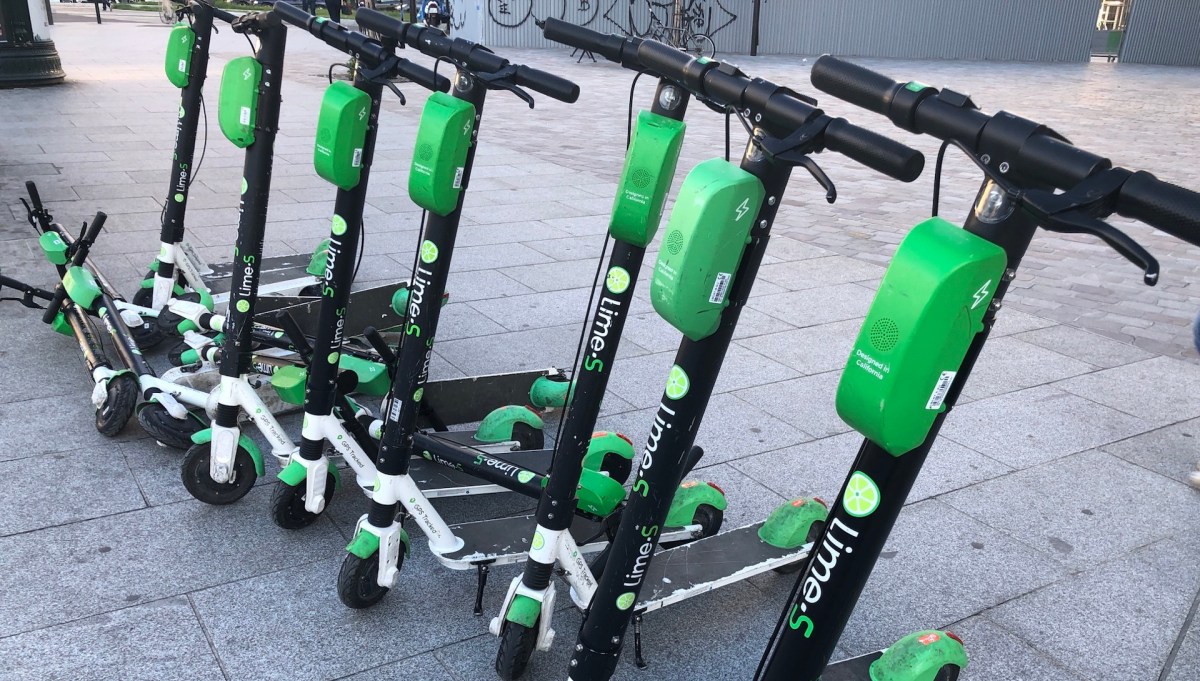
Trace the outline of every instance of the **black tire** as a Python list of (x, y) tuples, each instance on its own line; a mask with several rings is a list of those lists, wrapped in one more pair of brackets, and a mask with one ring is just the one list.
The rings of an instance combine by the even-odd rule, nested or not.
[(961, 672), (961, 668), (956, 665), (948, 664), (943, 666), (935, 677), (933, 681), (957, 681)]
[(530, 661), (536, 649), (538, 630), (538, 622), (532, 628), (510, 621), (504, 621), (500, 636), (500, 643), (495, 663), (495, 669), (500, 678), (509, 681), (519, 679), (526, 671)]
[[(378, 560), (378, 553), (365, 560), (349, 552), (345, 557), (338, 576), (337, 585), (339, 597), (343, 604), (352, 609), (365, 609), (379, 602), (390, 590), (386, 587), (382, 587), (377, 584)], [(401, 550), (398, 561), (398, 569), (402, 569), (405, 554)]]
[(628, 459), (616, 453), (608, 452), (605, 455), (601, 463), (601, 472), (607, 473), (609, 477), (623, 485), (627, 482), (632, 470), (633, 463), (631, 459)]
[(182, 357), (183, 353), (191, 349), (191, 346), (185, 341), (179, 341), (168, 350), (167, 354), (167, 358), (170, 364), (174, 367), (185, 366)]
[[(807, 566), (808, 558), (773, 569), (775, 573), (787, 575), (797, 573)], [(812, 543), (819, 537), (825, 526), (825, 521), (817, 521), (812, 524), (806, 537), (805, 543)], [(810, 552), (810, 555), (815, 552)]]
[[(131, 297), (130, 302), (134, 305), (147, 308), (152, 307), (153, 301), (153, 288), (139, 288), (137, 292)], [(154, 273), (149, 271), (147, 278), (154, 278)]]
[(209, 464), (211, 453), (211, 443), (195, 444), (186, 453), (181, 472), (181, 478), (184, 486), (194, 498), (211, 505), (226, 505), (238, 501), (248, 493), (257, 479), (257, 474), (252, 457), (243, 447), (238, 446), (233, 467), (233, 479), (227, 483), (218, 483), (212, 479), (209, 473)]
[(137, 412), (138, 421), (142, 428), (158, 442), (164, 445), (177, 449), (185, 450), (190, 449), (193, 443), (190, 437), (207, 426), (206, 421), (193, 411), (189, 411), (189, 415), (183, 419), (174, 418), (161, 404), (150, 402), (143, 405)]
[(723, 523), (723, 511), (706, 504), (699, 505), (694, 514), (692, 522), (701, 526), (701, 538), (713, 536), (718, 534)]
[(156, 319), (136, 326), (129, 327), (131, 338), (140, 350), (150, 350), (162, 343), (165, 338), (165, 333), (158, 327)]
[(539, 450), (545, 448), (545, 439), (544, 432), (540, 429), (536, 428), (524, 423), (518, 422), (513, 424), (512, 433), (512, 439), (518, 441), (518, 451), (524, 451)]
[(315, 284), (310, 284), (303, 287), (298, 291), (298, 296), (321, 297), (323, 290), (323, 285), (319, 283), (313, 283)]
[(716, 52), (715, 42), (708, 35), (702, 34), (694, 34), (689, 37), (686, 51), (698, 57), (706, 57), (710, 59), (715, 58)]
[(106, 388), (106, 399), (100, 408), (96, 409), (95, 416), (95, 424), (98, 432), (111, 438), (121, 432), (132, 417), (139, 397), (140, 389), (136, 378), (132, 374), (126, 373), (114, 377), (108, 381)]
[[(292, 486), (281, 480), (276, 480), (271, 501), (272, 517), (276, 525), (282, 529), (295, 530), (307, 527), (316, 521), (322, 514), (313, 514), (305, 509), (306, 491), (306, 484), (302, 481), (299, 485)], [(328, 473), (326, 480), (324, 494), (326, 502), (325, 506), (326, 510), (331, 503), (334, 495), (336, 483), (333, 473)]]

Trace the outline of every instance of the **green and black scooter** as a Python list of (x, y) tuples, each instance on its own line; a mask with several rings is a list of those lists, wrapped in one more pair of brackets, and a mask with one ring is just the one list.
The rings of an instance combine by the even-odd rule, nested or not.
[(1159, 180), (1149, 173), (1114, 167), (1110, 160), (1073, 146), (1049, 127), (1008, 113), (984, 114), (966, 95), (913, 82), (904, 83), (827, 55), (815, 62), (811, 78), (816, 88), (883, 115), (905, 131), (934, 136), (964, 151), (986, 176), (963, 227), (936, 216), (914, 227), (898, 247), (861, 329), (837, 391), (837, 411), (844, 421), (866, 436), (813, 556), (798, 578), (754, 678), (766, 681), (954, 681), (968, 661), (962, 642), (949, 632), (932, 630), (910, 634), (886, 650), (829, 664), (837, 643), (942, 424), (956, 402), (992, 328), (1003, 299), (1038, 228), (1095, 235), (1144, 271), (1146, 285), (1157, 283), (1159, 265), (1148, 252), (1127, 235), (1102, 220), (1113, 213), (1138, 220), (1188, 242), (1200, 245), (1200, 194)]
[[(627, 629), (632, 620), (638, 665), (642, 667), (639, 624), (644, 613), (774, 569), (787, 568), (803, 560), (825, 523), (825, 506), (803, 497), (781, 505), (764, 521), (656, 552), (679, 484), (741, 312), (747, 302), (793, 167), (805, 167), (825, 189), (827, 201), (837, 198), (833, 184), (809, 156), (824, 150), (835, 151), (893, 178), (912, 182), (924, 168), (921, 154), (901, 144), (823, 113), (810, 99), (762, 79), (748, 77), (733, 66), (701, 58), (654, 41), (603, 35), (571, 24), (546, 21), (546, 36), (674, 82), (720, 109), (735, 111), (751, 136), (739, 165), (718, 158), (698, 164), (685, 180), (669, 220), (651, 282), (651, 300), (656, 312), (683, 334), (619, 527), (602, 561), (603, 570), (590, 593), (572, 595), (585, 613), (568, 672), (574, 681), (612, 678)], [(496, 630), (502, 637), (495, 667), (504, 679), (518, 676), (552, 612), (537, 600), (551, 570), (531, 560)], [(554, 528), (547, 517), (539, 517), (538, 535)], [(571, 501), (569, 484), (561, 486), (559, 504)]]

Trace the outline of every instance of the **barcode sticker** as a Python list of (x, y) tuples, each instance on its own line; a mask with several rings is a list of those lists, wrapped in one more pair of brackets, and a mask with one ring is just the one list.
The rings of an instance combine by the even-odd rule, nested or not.
[(460, 167), (456, 169), (455, 177), (453, 184), (453, 188), (458, 189), (462, 188), (462, 183), (464, 171), (464, 167)]
[(926, 410), (935, 410), (940, 409), (957, 373), (953, 371), (942, 372), (926, 405)]
[(353, 153), (352, 160), (352, 167), (360, 167), (362, 158), (362, 148), (356, 148)]
[(715, 283), (708, 301), (713, 304), (718, 304), (723, 301), (728, 288), (728, 284), (731, 278), (731, 273), (717, 272)]
[(187, 73), (187, 61), (184, 59), (179, 59), (178, 71), (182, 73)]
[(389, 421), (398, 421), (402, 405), (402, 400), (396, 399), (393, 398), (389, 411)]
[(250, 125), (251, 109), (247, 106), (243, 106), (240, 110), (240, 114), (239, 121), (241, 125), (248, 126)]

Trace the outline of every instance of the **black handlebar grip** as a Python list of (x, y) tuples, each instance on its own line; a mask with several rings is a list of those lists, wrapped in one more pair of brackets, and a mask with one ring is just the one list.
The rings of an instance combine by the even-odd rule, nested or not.
[(237, 19), (239, 15), (233, 13), (214, 6), (210, 4), (205, 3), (211, 10), (213, 16), (227, 23), (232, 24)]
[(820, 57), (813, 65), (810, 76), (812, 85), (822, 91), (876, 113), (887, 115), (893, 98), (902, 85), (886, 76), (849, 62), (838, 59), (827, 54)]
[[(665, 78), (679, 82), (683, 80), (685, 70), (687, 66), (693, 59), (690, 54), (653, 40), (645, 40), (638, 46), (637, 57), (645, 69)], [(702, 95), (707, 93), (697, 93)]]
[(361, 7), (355, 14), (355, 21), (360, 29), (372, 31), (406, 42), (403, 29), (407, 24), (371, 8)]
[(827, 149), (840, 153), (859, 163), (903, 182), (910, 182), (918, 178), (923, 171), (925, 158), (922, 153), (901, 143), (850, 123), (844, 119), (839, 118), (831, 121), (825, 129), (825, 143)]
[(399, 59), (395, 71), (395, 73), (431, 91), (446, 92), (451, 88), (451, 81), (446, 77), (420, 65), (404, 59)]
[(580, 88), (576, 83), (556, 75), (526, 66), (518, 66), (514, 80), (516, 84), (530, 89), (566, 103), (575, 103), (580, 95)]
[(309, 29), (310, 23), (315, 17), (299, 7), (284, 0), (277, 0), (273, 6), (273, 11), (282, 19), (287, 22), (302, 28)]
[(599, 54), (607, 60), (620, 63), (622, 59), (622, 47), (625, 41), (623, 37), (610, 34), (604, 34), (563, 20), (548, 18), (543, 21), (543, 35), (546, 39), (573, 47), (582, 50)]
[(1200, 193), (1159, 180), (1149, 172), (1140, 171), (1133, 174), (1122, 186), (1117, 203), (1117, 212), (1121, 215), (1139, 220), (1171, 235), (1195, 245), (1200, 245)]
[(34, 181), (28, 180), (25, 184), (28, 193), (33, 207), (36, 210), (41, 210), (43, 206), (40, 194)]

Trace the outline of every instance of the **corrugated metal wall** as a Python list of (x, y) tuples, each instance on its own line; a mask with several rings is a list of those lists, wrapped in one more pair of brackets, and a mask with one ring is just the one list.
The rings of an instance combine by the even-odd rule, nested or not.
[(1133, 3), (1126, 33), (1120, 55), (1120, 62), (1134, 63), (1200, 66), (1200, 3), (1196, 0), (1137, 0)]
[(761, 53), (818, 55), (826, 52), (846, 56), (1056, 62), (1086, 62), (1099, 8), (1099, 0), (912, 0), (894, 1), (866, 0), (767, 0), (763, 5), (760, 45)]
[[(760, 53), (816, 55), (827, 52), (846, 56), (1064, 62), (1087, 61), (1100, 0), (763, 0), (760, 24)], [(535, 47), (548, 45), (535, 25), (535, 19), (554, 16), (604, 32), (645, 34), (656, 20), (670, 25), (673, 0), (460, 0), (454, 11), (461, 24), (460, 34), (499, 47)], [(753, 0), (683, 0), (685, 14), (697, 31), (711, 34), (720, 55), (745, 54), (750, 50)], [(1139, 0), (1143, 2), (1200, 3), (1200, 0)]]

